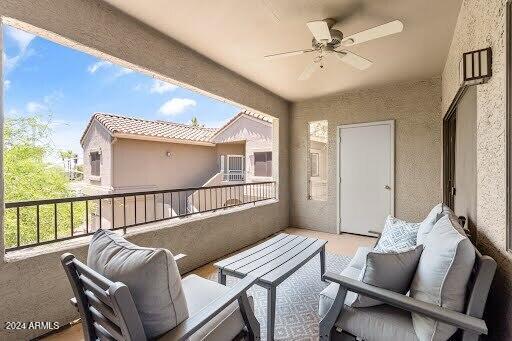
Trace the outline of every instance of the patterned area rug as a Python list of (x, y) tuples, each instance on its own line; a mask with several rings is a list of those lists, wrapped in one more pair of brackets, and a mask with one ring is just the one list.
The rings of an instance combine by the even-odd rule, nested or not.
[[(328, 285), (320, 280), (320, 265), (319, 256), (317, 255), (283, 282), (277, 288), (276, 313), (275, 340), (318, 340), (318, 325), (319, 321), (318, 310), (319, 293)], [(247, 292), (254, 297), (255, 309), (255, 314), (260, 324), (262, 340), (266, 340), (266, 326), (267, 290), (258, 286), (254, 286)], [(331, 254), (327, 253), (326, 258), (326, 270), (339, 273), (349, 264), (350, 257)], [(231, 286), (239, 280), (229, 276), (227, 278), (227, 285)], [(217, 280), (216, 276), (212, 276), (212, 280)]]

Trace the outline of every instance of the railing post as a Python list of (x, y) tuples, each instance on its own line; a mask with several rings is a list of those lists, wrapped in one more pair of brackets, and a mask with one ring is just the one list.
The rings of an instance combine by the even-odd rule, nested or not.
[(71, 236), (75, 235), (74, 234), (74, 228), (73, 224), (74, 226), (73, 207), (73, 201), (71, 201), (70, 204), (70, 216), (71, 232)]
[(36, 229), (37, 243), (41, 242), (40, 241), (40, 229), (39, 210), (39, 205), (36, 205)]
[(16, 208), (17, 214), (17, 245), (19, 248), (20, 244), (20, 208), (18, 207)]
[(102, 200), (100, 197), (99, 202), (99, 227), (101, 230), (102, 226)]

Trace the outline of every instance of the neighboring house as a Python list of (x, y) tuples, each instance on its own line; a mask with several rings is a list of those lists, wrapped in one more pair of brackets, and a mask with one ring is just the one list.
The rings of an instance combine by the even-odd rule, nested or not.
[[(272, 118), (243, 110), (219, 129), (199, 127), (165, 121), (154, 121), (102, 113), (94, 113), (80, 140), (84, 153), (84, 182), (83, 193), (89, 195), (108, 193), (136, 192), (185, 188), (265, 181), (272, 180)], [(176, 212), (181, 209), (194, 210), (194, 202), (169, 202), (168, 209)], [(225, 205), (242, 198), (226, 198)]]

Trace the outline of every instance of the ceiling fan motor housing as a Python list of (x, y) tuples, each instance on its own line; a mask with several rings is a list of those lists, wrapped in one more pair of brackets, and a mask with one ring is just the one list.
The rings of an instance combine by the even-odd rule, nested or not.
[(334, 49), (340, 46), (343, 38), (343, 34), (341, 31), (334, 29), (330, 29), (331, 41), (327, 43), (319, 42), (313, 37), (312, 41), (312, 45), (314, 49), (318, 49), (322, 47), (322, 46), (326, 46), (331, 48)]

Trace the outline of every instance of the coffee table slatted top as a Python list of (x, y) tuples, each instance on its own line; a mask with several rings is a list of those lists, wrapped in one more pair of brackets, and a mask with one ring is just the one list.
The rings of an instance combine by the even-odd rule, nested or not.
[(259, 278), (260, 284), (277, 285), (285, 279), (314, 256), (324, 249), (326, 241), (324, 240), (282, 233), (264, 242), (233, 256), (213, 264), (226, 275), (230, 275), (241, 278), (247, 275), (251, 275)]

